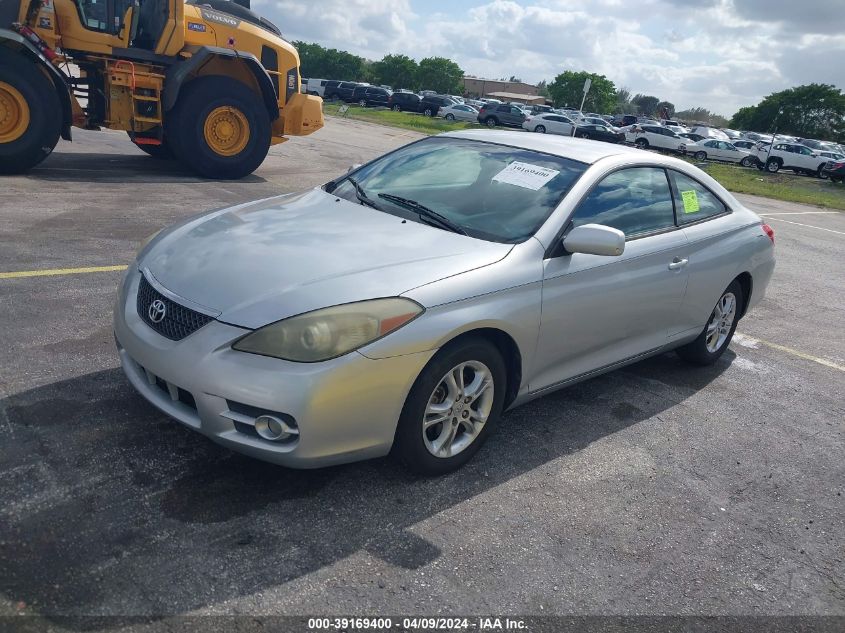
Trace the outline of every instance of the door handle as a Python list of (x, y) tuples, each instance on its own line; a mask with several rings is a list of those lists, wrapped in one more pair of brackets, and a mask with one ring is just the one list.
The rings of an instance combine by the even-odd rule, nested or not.
[(676, 270), (682, 268), (688, 264), (688, 258), (681, 259), (676, 257), (667, 267), (671, 270)]

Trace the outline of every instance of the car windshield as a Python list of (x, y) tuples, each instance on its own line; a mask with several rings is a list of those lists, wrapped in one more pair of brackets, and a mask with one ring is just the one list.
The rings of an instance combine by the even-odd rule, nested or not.
[(526, 240), (539, 229), (572, 185), (586, 171), (587, 165), (573, 160), (526, 149), (460, 138), (437, 137), (416, 142), (376, 160), (342, 179), (329, 184), (326, 191), (351, 201), (365, 203), (382, 211), (415, 221), (435, 225), (430, 214), (420, 213), (418, 207), (424, 207), (447, 220), (469, 236), (496, 242), (515, 243)]

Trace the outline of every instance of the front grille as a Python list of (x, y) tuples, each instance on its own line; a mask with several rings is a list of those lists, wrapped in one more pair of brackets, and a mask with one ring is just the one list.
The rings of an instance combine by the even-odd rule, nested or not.
[[(167, 338), (176, 341), (183, 339), (210, 322), (213, 318), (185, 307), (171, 300), (155, 290), (149, 282), (142, 276), (140, 281), (137, 299), (137, 310), (139, 315), (145, 323), (158, 333)], [(158, 322), (154, 322), (150, 317), (150, 307), (157, 299), (164, 304), (165, 311), (164, 318)]]

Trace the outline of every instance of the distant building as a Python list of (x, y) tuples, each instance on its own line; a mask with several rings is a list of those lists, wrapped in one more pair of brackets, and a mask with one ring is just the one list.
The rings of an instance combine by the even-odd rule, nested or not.
[(490, 80), (472, 77), (463, 77), (464, 95), (475, 98), (487, 97), (498, 98), (491, 93), (507, 93), (519, 95), (538, 96), (538, 90), (536, 86), (521, 82), (514, 82)]
[(506, 102), (515, 102), (533, 105), (543, 105), (546, 101), (544, 97), (536, 95), (530, 95), (508, 92), (490, 92), (483, 96), (500, 100)]

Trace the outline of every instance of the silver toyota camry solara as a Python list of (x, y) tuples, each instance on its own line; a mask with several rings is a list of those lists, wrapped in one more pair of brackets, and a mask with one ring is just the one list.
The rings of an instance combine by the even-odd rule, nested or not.
[(584, 140), (502, 131), (471, 131), (439, 135), (404, 146), (315, 189), (205, 213), (162, 231), (144, 245), (123, 281), (115, 311), (115, 333), (123, 368), (134, 387), (155, 406), (185, 425), (234, 450), (286, 466), (313, 467), (394, 454), (414, 471), (436, 475), (460, 467), (480, 448), (504, 410), (574, 382), (671, 349), (696, 365), (714, 363), (726, 349), (740, 318), (762, 298), (774, 268), (773, 231), (713, 179), (687, 162), (635, 149)]

